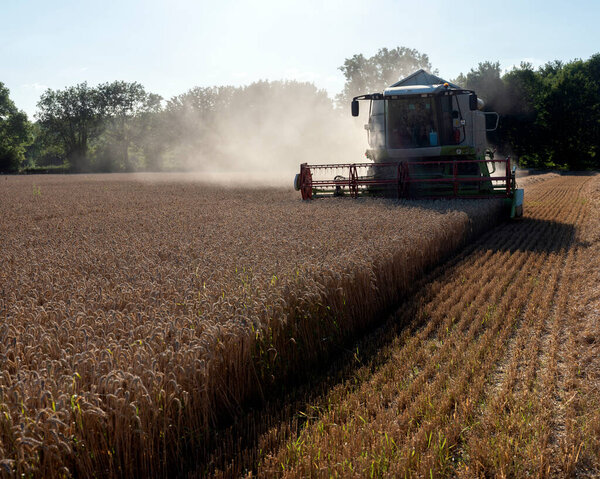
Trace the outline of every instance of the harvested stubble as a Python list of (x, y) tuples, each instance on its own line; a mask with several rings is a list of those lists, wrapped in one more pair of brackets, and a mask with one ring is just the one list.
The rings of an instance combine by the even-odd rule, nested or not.
[(248, 401), (256, 400), (295, 376), (306, 374), (336, 346), (362, 331), (397, 300), (421, 272), (460, 245), (474, 231), (496, 220), (497, 203), (424, 203), (419, 207), (382, 201), (340, 199), (302, 203), (295, 193), (283, 190), (235, 190), (188, 183), (143, 183), (125, 175), (10, 177), (0, 180), (1, 230), (0, 259), (0, 474), (47, 475), (156, 476), (183, 470), (190, 457), (200, 456), (214, 427), (236, 415)]
[(316, 407), (304, 429), (284, 443), (276, 453), (264, 458), (258, 472), (261, 476), (304, 477), (561, 477), (598, 474), (600, 400), (597, 335), (598, 272), (589, 267), (598, 264), (600, 187), (600, 176), (554, 177), (528, 186), (526, 219), (500, 227), (473, 244), (451, 263), (433, 273), (431, 282), (397, 312), (394, 321), (409, 325), (398, 335), (391, 328), (391, 344), (382, 350), (372, 362), (355, 373), (354, 380), (337, 386), (320, 402), (328, 407)]

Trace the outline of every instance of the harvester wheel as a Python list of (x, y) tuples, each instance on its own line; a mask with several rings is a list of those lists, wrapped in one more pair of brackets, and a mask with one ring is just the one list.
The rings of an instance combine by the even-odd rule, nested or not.
[[(336, 184), (335, 189), (334, 196), (344, 196), (344, 192), (342, 187), (340, 184)], [(334, 177), (334, 181), (339, 182), (341, 182), (345, 180), (345, 179), (342, 175), (338, 175)]]
[(352, 165), (350, 168), (349, 186), (350, 194), (353, 198), (357, 198), (359, 193), (358, 184), (358, 175), (356, 166)]
[(312, 199), (312, 175), (308, 167), (303, 167), (305, 168), (301, 168), (300, 181), (300, 186), (302, 198), (304, 200), (308, 200)]

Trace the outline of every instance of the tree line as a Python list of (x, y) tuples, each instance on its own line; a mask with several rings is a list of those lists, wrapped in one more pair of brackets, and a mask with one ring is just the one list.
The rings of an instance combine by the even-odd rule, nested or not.
[(499, 112), (501, 119), (498, 129), (489, 138), (502, 153), (510, 154), (517, 158), (522, 166), (538, 168), (567, 168), (573, 170), (600, 169), (600, 54), (596, 54), (587, 60), (577, 60), (569, 62), (553, 61), (535, 70), (530, 63), (523, 63), (502, 75), (499, 63), (483, 62), (465, 75), (461, 74), (455, 81), (460, 84), (475, 91), (487, 102), (486, 109)]
[(195, 87), (184, 93), (167, 100), (145, 90), (141, 84), (117, 81), (92, 87), (85, 83), (59, 90), (50, 89), (43, 93), (37, 105), (36, 121), (30, 125), (19, 111), (21, 135), (15, 139), (20, 149), (2, 161), (0, 170), (13, 171), (65, 170), (79, 172), (186, 170), (248, 170), (264, 168), (296, 169), (300, 162), (313, 161), (333, 151), (339, 156), (350, 153), (352, 144), (363, 137), (364, 133), (353, 134), (357, 122), (339, 113), (325, 91), (310, 83), (293, 81), (259, 81), (246, 86)]
[[(360, 54), (347, 59), (340, 68), (346, 79), (343, 91), (333, 99), (311, 83), (292, 81), (259, 81), (243, 87), (224, 86), (198, 87), (167, 100), (148, 91), (139, 83), (118, 81), (92, 86), (84, 83), (58, 90), (47, 89), (41, 96), (33, 123), (14, 105), (5, 86), (0, 82), (0, 172), (54, 170), (79, 172), (202, 169), (246, 169), (270, 167), (295, 168), (300, 161), (339, 162), (360, 161), (351, 156), (364, 141), (364, 133), (348, 111), (350, 98), (360, 94), (378, 91), (420, 68), (436, 73), (427, 56), (413, 49), (399, 47), (391, 50), (383, 48), (370, 58)], [(486, 109), (496, 111), (501, 115), (500, 127), (489, 138), (500, 153), (513, 155), (522, 166), (539, 168), (600, 169), (600, 53), (586, 60), (554, 61), (536, 69), (526, 62), (503, 73), (498, 62), (484, 62), (452, 81), (474, 91), (486, 101)]]

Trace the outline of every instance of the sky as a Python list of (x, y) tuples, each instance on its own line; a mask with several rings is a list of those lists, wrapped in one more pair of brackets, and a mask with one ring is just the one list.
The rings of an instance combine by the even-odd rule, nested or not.
[(292, 79), (312, 82), (333, 96), (343, 89), (344, 78), (339, 68), (347, 58), (360, 53), (370, 57), (381, 48), (410, 47), (428, 55), (433, 67), (443, 77), (450, 80), (487, 60), (498, 61), (507, 70), (525, 60), (537, 67), (553, 60), (586, 59), (600, 51), (600, 0), (575, 0), (568, 2), (552, 0), (449, 1), (359, 0), (218, 0), (214, 2), (202, 0), (106, 0), (102, 2), (87, 0), (0, 0), (0, 81), (8, 87), (13, 101), (33, 119), (40, 95), (47, 89), (60, 89), (83, 82), (93, 85), (116, 80), (137, 81), (149, 91), (168, 99), (196, 86), (245, 85), (254, 81)]

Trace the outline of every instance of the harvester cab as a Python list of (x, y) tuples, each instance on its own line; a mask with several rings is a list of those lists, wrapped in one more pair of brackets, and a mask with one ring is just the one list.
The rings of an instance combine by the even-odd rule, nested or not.
[(499, 118), (498, 113), (483, 111), (484, 103), (474, 91), (465, 89), (424, 71), (420, 70), (379, 93), (364, 94), (354, 98), (351, 105), (352, 116), (359, 116), (360, 102), (369, 101), (369, 117), (366, 126), (369, 147), (366, 152), (369, 162), (346, 164), (313, 165), (303, 164), (295, 180), (295, 188), (301, 191), (303, 200), (319, 196), (348, 194), (353, 197), (365, 195), (423, 199), (444, 198), (504, 198), (511, 207), (511, 217), (522, 216), (523, 191), (516, 188), (515, 169), (511, 167), (510, 158), (497, 158), (487, 143), (486, 133), (497, 129)]

